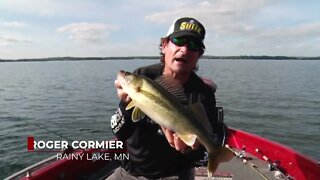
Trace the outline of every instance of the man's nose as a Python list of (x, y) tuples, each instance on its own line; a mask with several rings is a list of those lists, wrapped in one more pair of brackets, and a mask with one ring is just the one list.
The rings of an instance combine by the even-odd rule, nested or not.
[(180, 49), (181, 52), (184, 52), (185, 55), (189, 50), (187, 46), (187, 44), (186, 44), (180, 47)]

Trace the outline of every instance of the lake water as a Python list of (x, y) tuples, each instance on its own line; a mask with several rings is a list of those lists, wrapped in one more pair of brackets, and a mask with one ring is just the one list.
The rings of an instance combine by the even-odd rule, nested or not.
[[(64, 61), (42, 62), (22, 62), (0, 63), (0, 165), (1, 179), (36, 162), (52, 155), (48, 153), (27, 152), (27, 136), (32, 134), (36, 139), (49, 140), (61, 140), (61, 138), (77, 140), (106, 140), (113, 136), (110, 127), (110, 117), (114, 112), (118, 103), (114, 86), (114, 80), (119, 69), (131, 71), (140, 66), (155, 63), (159, 60), (109, 60), (107, 61)], [(223, 106), (225, 110), (225, 123), (229, 126), (257, 134), (284, 144), (316, 160), (320, 161), (320, 149), (318, 144), (320, 140), (320, 78), (319, 73), (320, 61), (276, 61), (270, 60), (266, 61), (240, 60), (208, 60), (202, 59), (199, 64), (200, 66), (198, 74), (211, 78), (218, 86), (216, 97), (218, 106)]]

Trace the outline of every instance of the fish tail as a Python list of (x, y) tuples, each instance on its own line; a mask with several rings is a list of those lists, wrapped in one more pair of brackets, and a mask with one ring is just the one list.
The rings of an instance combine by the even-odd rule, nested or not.
[(209, 151), (208, 160), (208, 165), (207, 169), (208, 173), (208, 177), (212, 177), (214, 173), (218, 167), (219, 163), (220, 163), (218, 159), (218, 157), (216, 153), (210, 153)]
[(212, 177), (213, 174), (217, 169), (220, 163), (229, 161), (234, 157), (234, 153), (229, 149), (224, 147), (220, 147), (214, 151), (208, 152), (208, 176), (211, 177)]

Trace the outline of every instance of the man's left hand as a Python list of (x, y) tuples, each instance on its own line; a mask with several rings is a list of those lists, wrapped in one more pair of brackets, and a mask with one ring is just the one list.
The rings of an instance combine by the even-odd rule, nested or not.
[[(184, 152), (189, 146), (182, 141), (175, 132), (169, 129), (162, 127), (161, 127), (164, 134), (167, 139), (170, 146), (174, 148), (178, 151)], [(194, 144), (190, 147), (194, 150), (196, 150), (199, 146), (199, 142), (197, 139)]]

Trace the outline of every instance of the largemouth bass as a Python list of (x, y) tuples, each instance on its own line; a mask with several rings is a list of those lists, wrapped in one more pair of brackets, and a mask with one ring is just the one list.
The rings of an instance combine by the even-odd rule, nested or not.
[[(120, 71), (118, 74), (118, 80), (122, 87), (124, 92), (133, 100), (126, 107), (127, 110), (133, 108), (132, 117), (132, 121), (138, 121), (146, 115), (148, 116), (157, 123), (162, 126), (172, 130), (189, 146), (191, 146), (195, 143), (196, 139), (205, 147), (208, 153), (208, 176), (212, 176), (212, 175), (218, 166), (219, 162), (220, 147), (213, 141), (212, 128), (210, 128), (210, 124), (205, 114), (204, 108), (201, 103), (194, 104), (189, 107), (184, 106), (179, 99), (172, 94), (165, 88), (158, 83), (148, 78), (130, 73), (131, 72)], [(171, 86), (177, 86), (173, 84), (178, 82), (171, 82)]]

